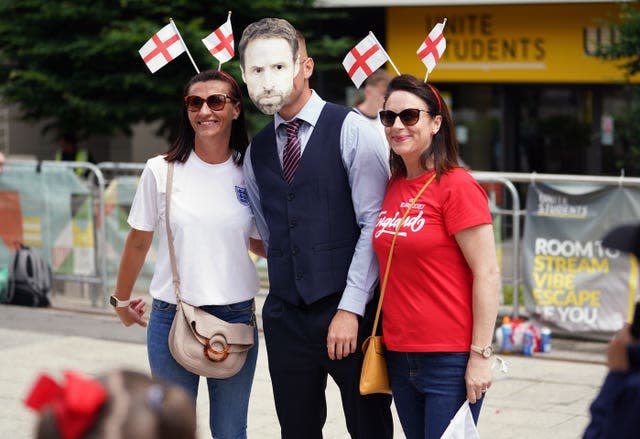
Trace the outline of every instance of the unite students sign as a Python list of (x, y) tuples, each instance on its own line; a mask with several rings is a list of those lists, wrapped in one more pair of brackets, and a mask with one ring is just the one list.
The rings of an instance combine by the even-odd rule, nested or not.
[[(445, 30), (448, 47), (436, 69), (428, 79), (435, 82), (467, 82), (492, 83), (496, 82), (565, 83), (617, 83), (625, 80), (620, 61), (604, 61), (595, 56), (597, 47), (615, 36), (610, 28), (603, 25), (603, 19), (618, 16), (620, 5), (614, 2), (562, 4), (407, 7), (391, 7), (387, 9), (387, 19), (385, 48), (401, 72), (420, 77), (424, 76), (424, 67), (411, 48), (415, 47), (416, 39), (428, 32), (446, 17), (448, 21)], [(640, 74), (630, 79), (640, 83)]]

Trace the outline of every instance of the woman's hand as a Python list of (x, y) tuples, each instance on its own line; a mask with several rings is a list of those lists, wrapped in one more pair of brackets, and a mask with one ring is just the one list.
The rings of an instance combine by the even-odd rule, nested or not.
[(142, 318), (145, 312), (144, 308), (146, 304), (143, 298), (138, 298), (130, 300), (129, 306), (120, 308), (115, 308), (116, 313), (120, 319), (124, 326), (128, 327), (134, 324), (137, 324), (143, 327), (147, 327), (147, 321)]
[(474, 352), (471, 351), (465, 374), (465, 381), (467, 393), (467, 398), (471, 404), (473, 404), (483, 397), (487, 390), (491, 387), (492, 381), (492, 375), (491, 358), (485, 358)]
[[(122, 258), (120, 262), (116, 283), (115, 292), (119, 292), (121, 299), (130, 295), (139, 273), (144, 263), (145, 258), (152, 243), (153, 237), (153, 232), (139, 230), (132, 228), (129, 233), (126, 240)], [(146, 328), (147, 324), (142, 318), (145, 304), (143, 299), (132, 299), (128, 307), (116, 308), (115, 312), (125, 326), (130, 326), (135, 323)]]

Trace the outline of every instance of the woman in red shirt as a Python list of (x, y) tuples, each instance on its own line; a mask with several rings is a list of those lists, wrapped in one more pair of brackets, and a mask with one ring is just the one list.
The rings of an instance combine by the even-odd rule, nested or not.
[[(453, 122), (445, 102), (434, 87), (411, 76), (402, 75), (393, 79), (388, 87), (384, 109), (380, 114), (391, 149), (390, 155), (391, 177), (374, 234), (374, 247), (380, 263), (381, 279), (384, 275), (390, 246), (397, 226), (407, 209), (411, 209), (398, 232), (382, 308), (383, 332), (392, 391), (401, 423), (407, 438), (439, 438), (465, 399), (469, 399), (474, 420), (478, 419), (483, 395), (491, 385), (491, 343), (497, 312), (500, 277), (487, 197), (481, 186), (458, 163), (458, 149)], [(414, 198), (425, 185), (429, 185), (412, 206)]]

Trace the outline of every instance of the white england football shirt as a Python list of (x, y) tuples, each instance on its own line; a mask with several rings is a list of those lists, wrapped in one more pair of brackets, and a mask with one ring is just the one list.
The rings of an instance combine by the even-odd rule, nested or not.
[[(249, 204), (242, 169), (235, 164), (231, 158), (222, 164), (208, 164), (192, 152), (185, 164), (175, 163), (171, 204), (171, 226), (183, 300), (195, 306), (210, 305), (222, 305), (240, 302), (253, 298), (259, 289), (259, 281), (255, 266), (248, 253), (249, 237), (259, 239)], [(148, 160), (142, 175), (128, 218), (129, 225), (137, 230), (150, 231), (159, 230), (159, 245), (156, 265), (150, 287), (152, 297), (171, 303), (176, 302), (172, 284), (172, 273), (168, 250), (165, 222), (165, 189), (168, 166), (162, 155)]]

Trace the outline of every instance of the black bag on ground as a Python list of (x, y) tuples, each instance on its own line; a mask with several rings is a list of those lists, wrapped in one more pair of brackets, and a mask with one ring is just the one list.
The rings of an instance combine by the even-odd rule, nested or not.
[(8, 303), (18, 305), (38, 307), (46, 307), (50, 305), (48, 295), (51, 289), (52, 283), (52, 275), (51, 268), (48, 262), (33, 248), (21, 245), (12, 256), (9, 267)]

